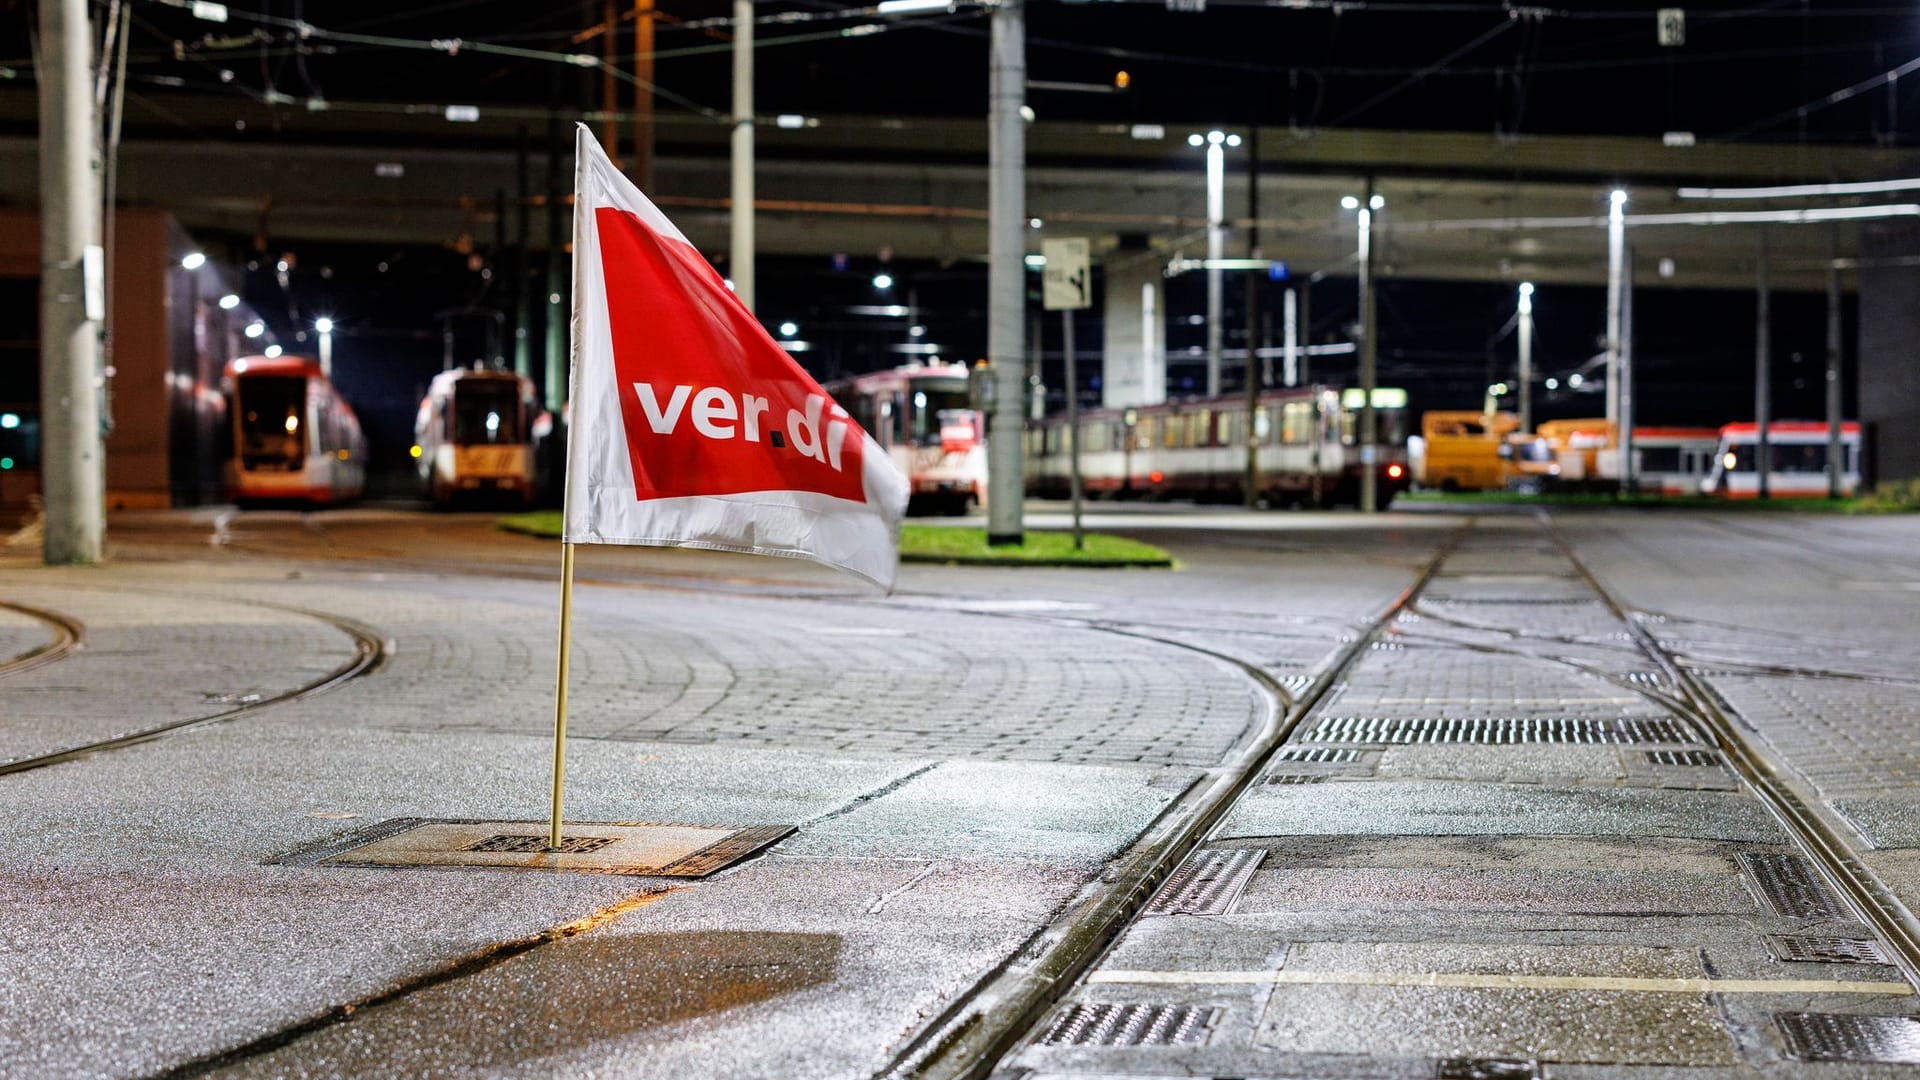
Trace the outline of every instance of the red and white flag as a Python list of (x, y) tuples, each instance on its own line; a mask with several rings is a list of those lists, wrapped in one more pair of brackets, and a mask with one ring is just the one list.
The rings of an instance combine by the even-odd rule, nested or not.
[(572, 379), (564, 538), (567, 542), (694, 547), (813, 559), (890, 588), (896, 568), (899, 526), (909, 497), (907, 483), (882, 450), (771, 337), (687, 238), (614, 167), (583, 124), (577, 132)]

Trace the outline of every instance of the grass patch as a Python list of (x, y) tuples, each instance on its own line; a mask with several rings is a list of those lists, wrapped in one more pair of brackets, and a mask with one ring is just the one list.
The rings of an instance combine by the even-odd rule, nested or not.
[(1025, 531), (1022, 545), (988, 546), (984, 528), (910, 524), (903, 527), (900, 550), (902, 561), (983, 565), (1026, 565), (1112, 567), (1172, 567), (1173, 559), (1161, 548), (1123, 537), (1098, 533), (1083, 533), (1084, 548), (1074, 549), (1071, 533)]
[[(902, 530), (900, 553), (902, 562), (1002, 565), (1112, 567), (1171, 567), (1174, 561), (1164, 550), (1141, 542), (1109, 534), (1085, 533), (1083, 549), (1075, 550), (1070, 532), (1025, 532), (1022, 545), (989, 547), (982, 528), (906, 524)], [(496, 527), (509, 532), (556, 540), (562, 533), (562, 513), (546, 510), (507, 515), (495, 520)]]
[(1667, 496), (1648, 493), (1625, 494), (1598, 492), (1548, 492), (1530, 494), (1508, 491), (1462, 492), (1421, 491), (1400, 493), (1394, 501), (1427, 504), (1564, 506), (1569, 507), (1635, 507), (1738, 512), (1753, 511), (1828, 514), (1902, 513), (1920, 511), (1920, 480), (1887, 484), (1866, 495), (1843, 499), (1807, 498), (1730, 499), (1704, 495)]

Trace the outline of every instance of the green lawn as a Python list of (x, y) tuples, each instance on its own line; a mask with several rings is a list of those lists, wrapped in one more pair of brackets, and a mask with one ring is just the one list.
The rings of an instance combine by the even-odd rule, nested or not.
[[(1074, 549), (1070, 532), (1026, 532), (1023, 545), (988, 547), (983, 528), (913, 525), (903, 526), (900, 551), (902, 561), (990, 565), (1072, 565), (1094, 567), (1172, 567), (1173, 559), (1160, 548), (1122, 537), (1096, 533), (1084, 533), (1084, 549)], [(559, 538), (562, 530), (559, 511), (537, 511), (500, 517), (495, 524), (503, 530), (546, 538)]]

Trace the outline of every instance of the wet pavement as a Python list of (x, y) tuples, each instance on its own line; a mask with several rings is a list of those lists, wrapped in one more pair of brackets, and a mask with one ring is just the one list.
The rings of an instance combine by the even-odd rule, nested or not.
[[(993, 1059), (958, 1063), (1003, 1076), (1847, 1076), (1920, 1074), (1920, 1006), (1889, 941), (1847, 899), (1710, 726), (1719, 715), (1839, 842), (1896, 920), (1920, 897), (1919, 521), (1747, 514), (1259, 514), (1149, 506), (1102, 508), (1090, 523), (1161, 543), (1182, 561), (1176, 572), (907, 567), (889, 598), (804, 564), (672, 551), (583, 549), (576, 609), (568, 820), (796, 828), (754, 856), (700, 880), (518, 870), (309, 866), (283, 857), (396, 818), (539, 822), (547, 808), (557, 569), (553, 545), (493, 531), (484, 516), (353, 510), (322, 514), (185, 512), (116, 518), (110, 565), (58, 571), (0, 554), (0, 639), (0, 900), (0, 1070), (11, 1076), (653, 1075), (803, 1077), (960, 1074), (942, 1051), (999, 1022)], [(1184, 863), (1201, 892), (1088, 935), (1081, 912), (1135, 908), (1159, 881), (1158, 862)], [(1014, 1012), (985, 1005), (1075, 948), (1093, 962)], [(54, 636), (32, 609), (84, 623), (85, 649), (27, 669), (8, 664)], [(1780, 958), (1811, 938), (1859, 942), (1849, 963)], [(35, 757), (164, 727), (166, 733), (37, 768)], [(326, 686), (370, 648), (375, 669)]]

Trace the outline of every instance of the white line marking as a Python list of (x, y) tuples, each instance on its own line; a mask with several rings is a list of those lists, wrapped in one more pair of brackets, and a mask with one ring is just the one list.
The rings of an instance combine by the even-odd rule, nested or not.
[(1863, 981), (1793, 980), (1512, 975), (1475, 973), (1324, 971), (1290, 970), (1262, 971), (1191, 971), (1113, 970), (1089, 974), (1089, 982), (1174, 985), (1197, 984), (1315, 985), (1582, 991), (1614, 991), (1656, 993), (1814, 993), (1912, 995), (1914, 990), (1905, 982)]

